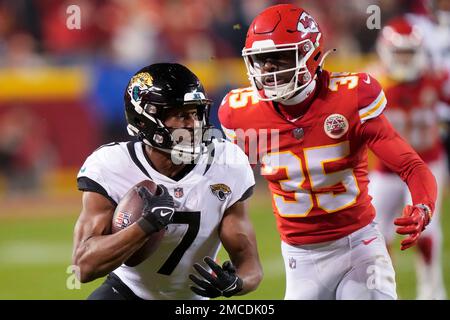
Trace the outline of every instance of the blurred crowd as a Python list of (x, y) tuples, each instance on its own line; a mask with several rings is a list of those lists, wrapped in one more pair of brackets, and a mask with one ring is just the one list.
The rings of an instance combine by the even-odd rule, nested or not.
[[(267, 6), (285, 1), (253, 0), (96, 0), (57, 1), (52, 0), (0, 0), (0, 66), (31, 66), (46, 63), (70, 63), (91, 61), (93, 59), (108, 59), (123, 65), (143, 65), (149, 61), (172, 60), (205, 60), (239, 56), (242, 48), (248, 26), (254, 17)], [(317, 0), (313, 1), (289, 1), (304, 6), (316, 16), (323, 29), (329, 45), (353, 54), (372, 50), (375, 36), (377, 32), (363, 27), (368, 16), (367, 9), (369, 5), (377, 5), (381, 8), (382, 22), (400, 13), (408, 11), (425, 11), (423, 1), (397, 0)], [(70, 29), (65, 26), (70, 13), (66, 9), (75, 4), (79, 6), (81, 15), (81, 29)]]
[[(266, 7), (286, 1), (260, 0), (75, 0), (66, 1), (45, 0), (0, 0), (0, 75), (6, 70), (53, 67), (83, 67), (89, 74), (89, 91), (85, 101), (78, 104), (87, 106), (85, 114), (97, 114), (97, 119), (85, 119), (93, 122), (98, 121), (91, 129), (90, 136), (94, 136), (94, 129), (100, 128), (100, 138), (95, 143), (123, 140), (127, 138), (123, 113), (123, 90), (130, 76), (140, 67), (156, 62), (184, 62), (201, 61), (207, 63), (224, 59), (240, 59), (247, 29), (254, 17)], [(381, 8), (381, 25), (392, 17), (405, 12), (426, 13), (426, 0), (307, 0), (303, 1), (287, 1), (304, 7), (318, 20), (324, 33), (326, 48), (337, 48), (337, 55), (344, 59), (372, 52), (379, 29), (371, 30), (366, 27), (366, 22), (371, 12), (367, 12), (368, 6), (377, 5)], [(20, 175), (31, 177), (30, 172), (42, 172), (43, 163), (50, 163), (47, 156), (52, 153), (53, 164), (61, 151), (49, 152), (50, 145), (45, 137), (52, 136), (44, 128), (53, 125), (43, 116), (33, 115), (33, 106), (24, 104), (22, 111), (3, 112), (0, 100), (0, 115), (1, 131), (8, 132), (0, 143), (0, 175), (9, 177), (18, 163), (23, 164), (12, 181), (23, 181)], [(80, 29), (67, 27), (73, 13), (73, 4), (80, 9)], [(235, 85), (230, 83), (228, 88), (220, 88), (209, 94), (218, 106), (226, 90)], [(26, 121), (21, 121), (18, 114), (26, 109), (29, 116)], [(63, 122), (68, 113), (53, 115), (53, 118)], [(77, 158), (72, 161), (66, 161), (63, 165), (75, 165)], [(87, 144), (81, 137), (75, 137), (80, 144)], [(21, 133), (34, 131), (32, 138)], [(34, 142), (37, 146), (31, 151), (26, 151)], [(70, 139), (59, 139), (70, 144)]]

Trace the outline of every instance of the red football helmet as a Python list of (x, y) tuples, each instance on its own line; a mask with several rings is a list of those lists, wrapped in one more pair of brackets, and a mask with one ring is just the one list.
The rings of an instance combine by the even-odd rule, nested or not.
[[(270, 7), (265, 10), (256, 17), (250, 26), (247, 35), (245, 46), (242, 53), (248, 72), (249, 79), (253, 87), (258, 94), (261, 100), (271, 100), (280, 101), (289, 99), (296, 93), (304, 89), (313, 81), (322, 65), (324, 57), (322, 43), (322, 33), (314, 18), (303, 9), (291, 4), (283, 4)], [(294, 63), (285, 69), (272, 72), (262, 72), (261, 56), (280, 55), (285, 55), (291, 54)], [(263, 80), (271, 76), (270, 84)], [(283, 77), (291, 80), (280, 81)]]
[(427, 62), (427, 56), (423, 44), (423, 36), (421, 30), (416, 26), (412, 24), (404, 17), (398, 17), (390, 21), (381, 31), (377, 41), (377, 51), (390, 77), (398, 81), (413, 81), (419, 78), (425, 70)]

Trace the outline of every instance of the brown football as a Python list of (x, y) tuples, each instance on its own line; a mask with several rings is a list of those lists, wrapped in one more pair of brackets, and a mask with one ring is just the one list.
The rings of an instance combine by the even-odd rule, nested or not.
[[(139, 186), (146, 186), (152, 195), (157, 191), (157, 184), (149, 180), (144, 180), (132, 187), (122, 198), (118, 204), (114, 213), (112, 220), (111, 232), (114, 234), (129, 226), (138, 220), (142, 216), (143, 202), (137, 191)], [(129, 258), (124, 262), (128, 266), (133, 267), (139, 264), (152, 255), (158, 248), (165, 233), (165, 228), (160, 231), (152, 234), (146, 242)]]

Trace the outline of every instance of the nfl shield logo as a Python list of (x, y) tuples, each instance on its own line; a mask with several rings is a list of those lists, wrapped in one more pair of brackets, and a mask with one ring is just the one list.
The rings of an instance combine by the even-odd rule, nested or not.
[(183, 197), (184, 194), (183, 189), (182, 187), (178, 187), (174, 189), (174, 195), (176, 198), (180, 198)]
[(304, 132), (303, 128), (295, 128), (293, 131), (293, 135), (295, 139), (299, 140), (303, 138), (304, 136)]
[(127, 227), (130, 223), (132, 214), (131, 214), (124, 212), (119, 212), (116, 217), (114, 222), (117, 228), (123, 229)]
[(290, 269), (296, 269), (296, 259), (292, 257), (290, 257), (289, 260), (289, 265)]

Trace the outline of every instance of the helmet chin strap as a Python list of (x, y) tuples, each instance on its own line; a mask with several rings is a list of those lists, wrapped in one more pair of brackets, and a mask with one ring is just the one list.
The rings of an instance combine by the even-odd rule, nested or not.
[[(283, 104), (288, 106), (291, 105), (296, 105), (302, 102), (309, 97), (311, 93), (313, 93), (316, 87), (317, 82), (316, 84), (317, 73), (313, 76), (313, 80), (302, 90), (295, 94), (291, 97), (287, 99), (278, 99), (273, 101), (275, 101)], [(319, 68), (322, 69), (323, 67), (324, 62), (327, 56), (331, 53), (337, 52), (335, 48), (329, 50), (323, 55), (321, 60), (319, 64)]]
[(284, 105), (296, 105), (302, 102), (307, 98), (309, 97), (311, 93), (313, 93), (316, 87), (316, 79), (312, 80), (310, 84), (302, 90), (300, 91), (292, 97), (288, 99), (284, 100), (283, 99), (275, 100), (276, 101), (283, 104)]

